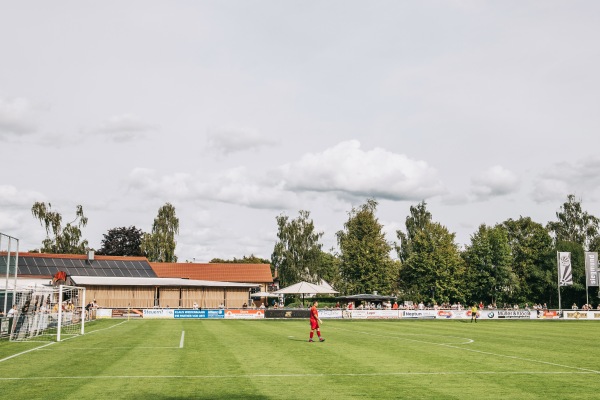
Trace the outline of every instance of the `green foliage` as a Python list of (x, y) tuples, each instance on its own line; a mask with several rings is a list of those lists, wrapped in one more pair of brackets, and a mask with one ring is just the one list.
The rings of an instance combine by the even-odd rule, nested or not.
[(322, 244), (319, 242), (324, 233), (315, 231), (314, 223), (310, 217), (310, 211), (300, 210), (298, 218), (290, 220), (288, 216), (282, 215), (276, 217), (278, 228), (278, 241), (275, 245), (271, 258), (272, 266), (278, 270), (278, 274), (280, 281), (280, 286), (284, 287), (302, 281), (316, 283), (320, 280), (319, 271), (320, 273), (321, 252)]
[(52, 207), (50, 203), (36, 202), (32, 206), (31, 211), (34, 217), (39, 220), (41, 225), (45, 228), (47, 237), (43, 240), (41, 251), (45, 253), (64, 254), (85, 254), (88, 248), (88, 240), (82, 240), (82, 234), (81, 229), (87, 225), (88, 220), (85, 216), (81, 205), (76, 206), (76, 215), (74, 220), (62, 227), (62, 215), (56, 211), (52, 211)]
[(176, 246), (175, 235), (179, 233), (179, 220), (176, 215), (174, 206), (169, 203), (167, 203), (159, 209), (158, 214), (154, 221), (152, 229), (152, 233), (145, 233), (142, 239), (141, 249), (148, 259), (152, 262), (177, 262), (177, 257), (175, 251)]
[(412, 251), (412, 243), (417, 234), (425, 228), (432, 220), (432, 214), (427, 210), (425, 201), (423, 201), (416, 206), (410, 206), (410, 214), (406, 219), (405, 224), (407, 232), (405, 233), (400, 230), (396, 231), (400, 244), (396, 249), (399, 259), (403, 262), (408, 259)]
[(391, 294), (397, 290), (398, 264), (393, 262), (389, 255), (392, 247), (386, 240), (380, 224), (375, 216), (376, 208), (378, 203), (372, 199), (368, 199), (366, 203), (356, 208), (352, 208), (348, 220), (344, 225), (344, 230), (337, 231), (337, 239), (340, 250), (340, 272), (347, 285), (346, 291), (350, 294), (369, 293), (376, 291), (382, 294)]
[(547, 229), (554, 234), (555, 243), (561, 242), (571, 242), (578, 243), (585, 249), (589, 248), (591, 242), (597, 240), (600, 228), (599, 229), (600, 220), (596, 217), (582, 210), (581, 201), (576, 201), (574, 195), (570, 194), (566, 202), (561, 206), (560, 211), (556, 213), (557, 221), (547, 223)]
[(409, 257), (402, 265), (400, 272), (400, 286), (401, 294), (414, 301), (421, 301), (441, 304), (445, 302), (465, 301), (465, 266), (459, 252), (458, 246), (455, 242), (455, 235), (449, 232), (447, 228), (438, 223), (429, 222), (420, 230), (416, 234), (411, 242), (411, 252)]
[(551, 305), (557, 302), (557, 276), (556, 253), (552, 243), (552, 238), (542, 224), (533, 221), (528, 217), (521, 217), (517, 220), (509, 219), (501, 224), (506, 230), (513, 260), (512, 269), (518, 280), (517, 289), (511, 301), (521, 303), (545, 303)]
[(481, 225), (476, 233), (471, 237), (471, 243), (462, 254), (466, 264), (466, 277), (468, 298), (467, 304), (483, 302), (487, 304), (491, 303), (501, 306), (505, 304), (512, 304), (515, 300), (515, 295), (519, 288), (519, 282), (512, 268), (513, 261), (506, 228), (500, 225), (492, 227)]
[(333, 252), (332, 248), (329, 253), (327, 252), (321, 252), (320, 262), (318, 269), (318, 276), (329, 283), (335, 289), (340, 292), (345, 292), (346, 290), (345, 283), (342, 278), (340, 271), (341, 262), (339, 258)]
[(249, 256), (244, 256), (240, 259), (234, 257), (232, 260), (228, 260), (217, 258), (211, 259), (209, 263), (227, 263), (250, 264), (270, 264), (270, 260), (257, 257), (253, 254)]
[(134, 225), (130, 227), (122, 227), (110, 229), (104, 236), (101, 249), (98, 250), (97, 254), (101, 255), (122, 256), (142, 256), (141, 244), (144, 233), (141, 229), (137, 229)]

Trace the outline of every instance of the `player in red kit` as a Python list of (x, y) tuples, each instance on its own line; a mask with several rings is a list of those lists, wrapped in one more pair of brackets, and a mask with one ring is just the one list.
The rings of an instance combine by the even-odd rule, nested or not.
[(314, 332), (316, 330), (320, 342), (322, 342), (326, 339), (322, 339), (319, 326), (321, 321), (320, 320), (318, 314), (317, 305), (318, 307), (318, 301), (313, 301), (313, 305), (310, 309), (310, 321), (311, 329), (309, 342), (313, 342)]

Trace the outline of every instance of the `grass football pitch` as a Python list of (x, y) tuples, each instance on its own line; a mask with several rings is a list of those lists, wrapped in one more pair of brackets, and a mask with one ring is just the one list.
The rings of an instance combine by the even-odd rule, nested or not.
[(306, 320), (100, 320), (86, 325), (86, 334), (60, 343), (18, 342), (0, 341), (0, 392), (3, 398), (21, 399), (394, 399), (600, 399), (600, 324), (596, 321), (519, 321), (417, 320), (382, 321), (366, 320), (325, 320), (321, 331), (326, 342), (308, 343), (309, 324)]

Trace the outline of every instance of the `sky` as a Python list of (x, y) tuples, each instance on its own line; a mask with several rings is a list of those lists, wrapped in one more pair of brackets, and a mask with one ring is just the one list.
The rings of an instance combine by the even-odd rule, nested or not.
[(113, 228), (134, 226), (148, 233), (161, 205), (172, 203), (180, 222), (176, 253), (180, 261), (207, 262), (214, 258), (229, 259), (252, 255), (269, 259), (277, 239), (276, 216), (298, 217), (300, 209), (309, 211), (325, 250), (339, 251), (335, 233), (343, 229), (351, 210), (374, 198), (378, 203), (376, 215), (390, 243), (397, 241), (396, 230), (403, 230), (411, 207), (424, 200), (434, 219), (455, 233), (458, 246), (466, 246), (481, 224), (492, 225), (524, 216), (544, 225), (553, 220), (570, 193), (575, 195), (586, 212), (600, 217), (600, 112), (600, 1), (552, 1), (364, 1), (192, 0), (0, 1), (0, 232), (19, 239), (20, 251), (38, 249), (47, 233), (30, 212), (34, 202), (49, 202), (65, 223), (73, 219), (78, 204), (89, 219), (82, 236), (97, 250), (105, 234)]

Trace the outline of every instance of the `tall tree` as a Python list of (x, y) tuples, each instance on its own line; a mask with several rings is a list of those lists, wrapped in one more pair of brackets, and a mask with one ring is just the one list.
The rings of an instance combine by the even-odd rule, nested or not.
[(375, 215), (378, 203), (373, 199), (368, 199), (365, 204), (351, 210), (347, 221), (344, 225), (344, 230), (337, 231), (337, 239), (340, 250), (340, 268), (341, 274), (347, 285), (347, 293), (370, 293), (377, 291), (383, 294), (390, 294), (397, 289), (398, 265), (390, 258), (391, 244), (386, 241), (381, 225)]
[(151, 233), (145, 233), (143, 237), (141, 247), (142, 251), (150, 261), (157, 262), (177, 262), (177, 257), (175, 251), (176, 246), (175, 235), (179, 233), (179, 219), (177, 218), (174, 206), (169, 203), (167, 203), (158, 210), (158, 214), (154, 221)]
[(402, 263), (399, 282), (401, 293), (414, 301), (420, 301), (436, 303), (440, 303), (465, 300), (465, 271), (464, 262), (460, 255), (458, 246), (455, 242), (455, 235), (449, 232), (447, 228), (436, 222), (428, 222), (423, 227), (413, 238), (411, 242), (411, 252), (406, 261)]
[(432, 220), (432, 214), (427, 209), (425, 201), (423, 201), (416, 206), (410, 206), (410, 215), (405, 219), (406, 233), (405, 233), (400, 230), (396, 231), (400, 244), (396, 248), (399, 259), (403, 262), (408, 259), (412, 250), (412, 243), (417, 234), (423, 230)]
[(511, 305), (514, 301), (514, 296), (518, 290), (518, 280), (512, 269), (513, 261), (506, 228), (500, 225), (489, 227), (483, 224), (471, 238), (471, 243), (462, 254), (467, 267), (466, 279), (468, 298), (468, 302), (479, 302), (492, 303), (502, 305), (506, 303)]
[(520, 303), (546, 303), (550, 305), (557, 300), (557, 274), (556, 255), (551, 236), (542, 224), (535, 222), (529, 217), (521, 217), (517, 220), (509, 219), (502, 223), (506, 230), (513, 260), (512, 270), (516, 274), (518, 281), (518, 288), (513, 300)]
[(85, 216), (81, 205), (76, 205), (76, 215), (74, 219), (63, 227), (62, 224), (62, 215), (56, 211), (52, 211), (51, 203), (35, 202), (32, 207), (31, 211), (34, 217), (39, 220), (41, 225), (45, 228), (47, 237), (43, 240), (41, 251), (46, 253), (65, 254), (85, 254), (88, 248), (88, 240), (82, 240), (82, 233), (81, 229), (87, 225), (88, 220)]
[(125, 256), (142, 256), (143, 254), (141, 248), (142, 240), (144, 233), (141, 229), (137, 229), (135, 226), (130, 226), (129, 228), (125, 227), (113, 228), (103, 235), (102, 246), (98, 251), (98, 255)]
[(272, 265), (278, 272), (281, 286), (288, 286), (303, 280), (315, 283), (320, 280), (318, 273), (319, 264), (321, 259), (321, 252), (322, 244), (319, 242), (324, 232), (316, 232), (309, 211), (300, 210), (298, 218), (290, 220), (288, 216), (282, 214), (276, 217), (278, 228), (278, 241), (275, 245), (271, 258)]
[(590, 243), (598, 237), (600, 229), (600, 220), (596, 217), (582, 210), (581, 201), (576, 201), (574, 195), (570, 194), (565, 203), (561, 206), (560, 211), (556, 213), (557, 221), (547, 223), (547, 229), (554, 235), (555, 243), (568, 241), (580, 244), (585, 249), (589, 249)]

